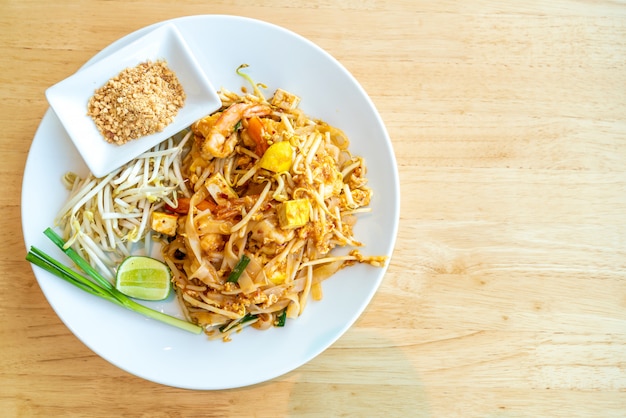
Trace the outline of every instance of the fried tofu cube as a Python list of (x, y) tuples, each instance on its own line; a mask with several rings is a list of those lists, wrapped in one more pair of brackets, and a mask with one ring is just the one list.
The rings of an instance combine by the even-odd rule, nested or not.
[(283, 202), (278, 209), (278, 216), (280, 227), (284, 229), (291, 229), (300, 227), (305, 225), (309, 222), (310, 214), (310, 209), (308, 199), (295, 199)]
[(171, 236), (175, 236), (177, 228), (178, 220), (178, 215), (174, 214), (170, 214), (162, 212), (153, 212), (151, 219), (151, 228), (156, 232), (166, 235)]
[(222, 205), (226, 203), (229, 199), (233, 199), (239, 197), (236, 193), (228, 184), (223, 176), (219, 173), (215, 173), (206, 180), (205, 185), (209, 193), (218, 205)]
[(272, 99), (271, 100), (271, 104), (275, 106), (284, 110), (291, 110), (295, 109), (298, 105), (300, 101), (300, 97), (279, 88), (276, 91)]

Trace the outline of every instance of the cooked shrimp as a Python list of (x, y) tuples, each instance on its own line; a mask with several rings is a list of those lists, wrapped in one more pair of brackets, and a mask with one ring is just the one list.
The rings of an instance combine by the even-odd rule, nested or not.
[(218, 115), (217, 119), (213, 116), (208, 116), (200, 120), (193, 125), (192, 129), (197, 138), (200, 137), (200, 150), (203, 157), (209, 159), (214, 157), (221, 158), (228, 156), (233, 152), (238, 140), (238, 136), (234, 129), (240, 120), (258, 116), (264, 116), (270, 114), (270, 107), (263, 104), (254, 104), (241, 102), (233, 104)]

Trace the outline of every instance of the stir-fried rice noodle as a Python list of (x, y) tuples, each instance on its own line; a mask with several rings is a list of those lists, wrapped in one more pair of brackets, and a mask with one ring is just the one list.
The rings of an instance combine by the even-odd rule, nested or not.
[[(239, 95), (222, 89), (223, 106), (220, 111), (195, 123), (192, 128), (195, 138), (190, 151), (182, 161), (182, 173), (192, 194), (188, 213), (181, 217), (177, 234), (163, 249), (164, 257), (172, 271), (179, 298), (189, 319), (205, 328), (209, 334), (228, 339), (229, 334), (248, 325), (263, 329), (272, 326), (282, 315), (293, 319), (301, 314), (309, 298), (322, 299), (321, 282), (341, 269), (360, 261), (379, 267), (385, 263), (384, 257), (362, 255), (357, 248), (362, 244), (352, 235), (357, 213), (367, 211), (372, 192), (366, 185), (366, 170), (363, 159), (350, 155), (348, 138), (340, 130), (321, 121), (311, 119), (295, 106), (298, 100), (295, 96), (279, 90), (269, 101), (258, 95)], [(236, 283), (226, 281), (228, 276), (244, 254), (251, 260)], [(331, 249), (344, 246), (355, 247), (345, 255), (331, 255)], [(277, 154), (274, 148), (288, 151)], [(284, 142), (283, 148), (273, 146)], [(231, 126), (223, 126), (229, 119)], [(253, 108), (252, 115), (245, 112)]]

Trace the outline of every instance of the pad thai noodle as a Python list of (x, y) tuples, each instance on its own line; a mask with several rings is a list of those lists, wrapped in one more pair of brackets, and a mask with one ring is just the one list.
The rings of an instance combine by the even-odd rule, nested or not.
[[(178, 208), (169, 208), (178, 215), (175, 234), (163, 249), (164, 258), (173, 273), (175, 287), (189, 320), (204, 327), (208, 334), (228, 339), (229, 334), (248, 325), (261, 329), (283, 325), (286, 318), (295, 318), (303, 312), (309, 297), (317, 300), (322, 298), (321, 282), (344, 267), (360, 262), (382, 267), (386, 257), (362, 255), (357, 248), (363, 245), (352, 235), (357, 213), (366, 211), (373, 193), (366, 185), (366, 168), (362, 158), (351, 155), (348, 149), (349, 140), (342, 131), (321, 121), (312, 119), (298, 108), (299, 97), (280, 89), (268, 100), (255, 85), (254, 94), (238, 94), (222, 89), (220, 93), (223, 105), (220, 110), (194, 123), (191, 128), (194, 137), (191, 149), (182, 162), (181, 171), (193, 193), (190, 199), (179, 199)], [(353, 248), (344, 255), (332, 255), (330, 251), (337, 247)]]

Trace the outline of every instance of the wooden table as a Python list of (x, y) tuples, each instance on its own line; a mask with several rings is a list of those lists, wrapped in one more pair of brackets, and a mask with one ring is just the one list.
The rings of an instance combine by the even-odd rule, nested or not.
[[(626, 3), (559, 0), (541, 2), (463, 1), (434, 2), (413, 0), (367, 1), (228, 1), (86, 1), (65, 2), (3, 0), (0, 4), (0, 124), (1, 177), (0, 336), (0, 409), (2, 416), (254, 416), (603, 417), (626, 416)], [(394, 256), (380, 291), (353, 328), (325, 352), (306, 365), (272, 381), (236, 390), (202, 392), (177, 389), (150, 383), (118, 369), (88, 350), (61, 322), (46, 301), (27, 262), (21, 231), (20, 200), (22, 173), (33, 136), (47, 108), (43, 90), (72, 73), (108, 43), (149, 24), (179, 16), (210, 13), (244, 15), (280, 25), (312, 40), (340, 60), (358, 79), (376, 104), (389, 130), (398, 161), (402, 195), (400, 229)]]

